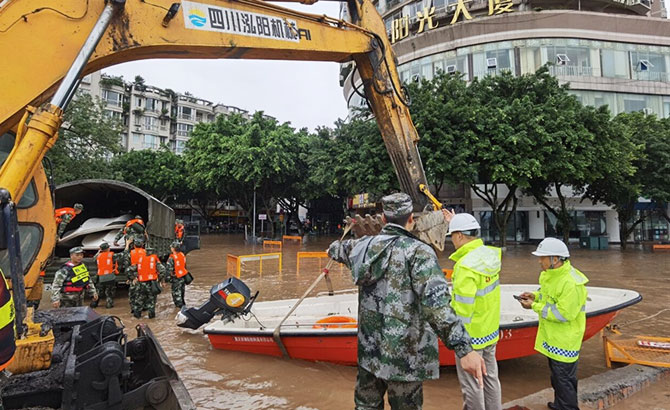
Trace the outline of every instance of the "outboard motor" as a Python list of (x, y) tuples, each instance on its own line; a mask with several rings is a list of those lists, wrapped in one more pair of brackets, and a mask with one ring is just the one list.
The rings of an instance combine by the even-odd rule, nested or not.
[(185, 328), (196, 329), (210, 321), (216, 314), (221, 314), (224, 321), (231, 321), (240, 316), (249, 312), (253, 303), (258, 295), (258, 292), (252, 297), (250, 293), (250, 289), (240, 280), (233, 276), (225, 281), (212, 287), (210, 291), (210, 299), (201, 306), (197, 308), (191, 308), (183, 307), (176, 317), (177, 325)]

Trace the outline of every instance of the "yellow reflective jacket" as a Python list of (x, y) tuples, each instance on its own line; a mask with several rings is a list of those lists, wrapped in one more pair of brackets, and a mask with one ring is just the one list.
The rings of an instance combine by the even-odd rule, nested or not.
[(482, 239), (477, 239), (464, 245), (449, 257), (456, 262), (452, 277), (454, 298), (450, 301), (453, 308), (465, 326), (472, 339), (471, 344), (474, 349), (482, 349), (497, 342), (499, 338), (500, 306), (500, 297), (499, 274), (501, 267), (501, 248), (484, 246)]
[(539, 326), (535, 343), (535, 350), (550, 358), (561, 362), (570, 363), (577, 361), (584, 334), (586, 321), (585, 308), (587, 293), (585, 285), (588, 281), (587, 277), (579, 271), (571, 266), (570, 261), (565, 261), (561, 267), (541, 272), (539, 280), (540, 290), (534, 293), (535, 299), (532, 305), (532, 309), (539, 314)]

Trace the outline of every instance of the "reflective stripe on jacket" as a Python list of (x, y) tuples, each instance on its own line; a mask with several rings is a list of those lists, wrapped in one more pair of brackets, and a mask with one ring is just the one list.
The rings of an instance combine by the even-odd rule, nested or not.
[(0, 284), (0, 371), (5, 368), (12, 362), (16, 350), (15, 327), (15, 309), (11, 292), (10, 292), (6, 281), (1, 271), (0, 272), (1, 277)]
[(585, 285), (588, 281), (587, 277), (579, 271), (571, 266), (570, 261), (565, 261), (561, 267), (544, 271), (539, 275), (540, 290), (535, 293), (535, 300), (532, 305), (532, 309), (539, 314), (539, 326), (535, 343), (535, 350), (550, 358), (561, 362), (570, 363), (578, 360), (585, 329), (587, 292)]
[(76, 215), (75, 209), (70, 207), (63, 207), (65, 208), (60, 208), (55, 210), (55, 214), (56, 224), (60, 224), (62, 221), (62, 217), (66, 214), (71, 215), (73, 219)]
[(88, 270), (84, 262), (77, 265), (70, 261), (63, 266), (66, 272), (66, 277), (63, 283), (63, 292), (68, 293), (80, 293), (88, 286), (90, 278)]
[(140, 257), (146, 255), (146, 250), (143, 248), (135, 248), (130, 251), (130, 264), (133, 265), (137, 265), (139, 261)]
[(157, 265), (158, 259), (158, 255), (141, 255), (139, 259), (137, 266), (138, 274), (137, 278), (139, 282), (145, 282), (154, 280), (158, 279)]
[(174, 273), (177, 278), (181, 278), (185, 276), (188, 272), (185, 267), (185, 255), (181, 252), (178, 252), (170, 254), (169, 258), (173, 260), (174, 264)]
[(457, 314), (464, 324), (472, 339), (471, 345), (475, 349), (480, 349), (496, 343), (499, 339), (500, 305), (500, 297), (499, 274), (501, 267), (501, 248), (484, 246), (482, 239), (477, 239), (466, 244), (453, 253), (449, 258), (456, 262), (452, 276), (453, 290), (454, 295), (451, 304)]
[(110, 251), (103, 251), (105, 252), (100, 252), (96, 259), (97, 267), (97, 275), (100, 276), (112, 273), (118, 274), (118, 262), (114, 262), (114, 252)]

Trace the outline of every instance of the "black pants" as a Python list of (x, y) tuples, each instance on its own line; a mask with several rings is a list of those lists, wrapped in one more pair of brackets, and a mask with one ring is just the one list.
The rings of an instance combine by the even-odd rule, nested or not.
[(551, 373), (551, 383), (554, 390), (554, 406), (560, 410), (579, 410), (577, 392), (578, 383), (577, 374), (577, 361), (573, 363), (566, 363), (557, 361), (549, 358), (549, 366)]

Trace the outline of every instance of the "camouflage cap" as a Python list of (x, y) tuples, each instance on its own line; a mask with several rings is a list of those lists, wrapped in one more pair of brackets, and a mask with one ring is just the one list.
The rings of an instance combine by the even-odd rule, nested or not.
[(400, 192), (385, 196), (381, 199), (384, 215), (388, 217), (401, 217), (409, 214), (412, 212), (413, 208), (411, 197), (408, 194)]
[(99, 245), (100, 249), (109, 249), (110, 247), (109, 243), (105, 242), (103, 242)]
[(181, 244), (181, 243), (177, 241), (173, 241), (175, 242), (172, 242), (170, 246), (173, 248), (178, 249), (180, 248)]
[(156, 253), (155, 252), (155, 248), (154, 248), (150, 246), (146, 248), (146, 253), (147, 255), (152, 254)]
[(79, 210), (83, 210), (83, 205), (80, 203), (75, 203), (73, 207), (74, 209)]
[(145, 241), (143, 237), (138, 237), (133, 239), (133, 244), (139, 246), (143, 246)]
[(141, 215), (135, 215), (134, 219), (143, 219)]
[(84, 251), (82, 247), (81, 246), (77, 246), (70, 249), (69, 252), (70, 254), (83, 253)]

